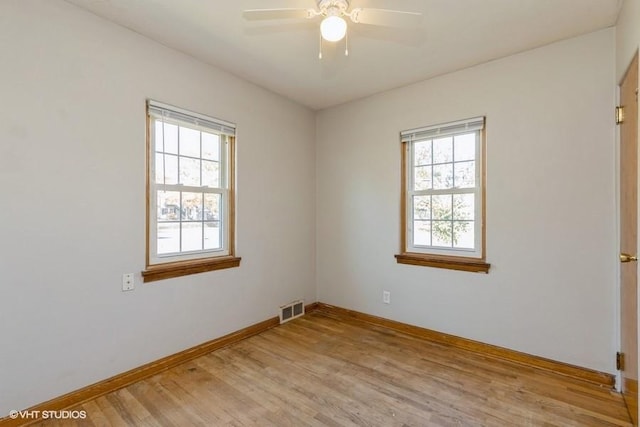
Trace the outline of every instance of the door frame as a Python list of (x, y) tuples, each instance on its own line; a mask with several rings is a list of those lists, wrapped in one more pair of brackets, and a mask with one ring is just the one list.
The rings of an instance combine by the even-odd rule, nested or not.
[[(621, 223), (620, 219), (621, 211), (621, 184), (620, 180), (621, 160), (621, 136), (620, 125), (615, 125), (615, 194), (616, 216), (615, 220), (616, 236), (616, 242), (615, 263), (616, 267), (615, 290), (616, 298), (615, 317), (615, 323), (616, 332), (615, 343), (617, 351), (620, 351), (622, 344), (622, 331), (621, 316), (622, 312), (621, 301), (621, 263), (619, 260), (619, 255), (621, 240)], [(637, 181), (637, 192), (638, 216), (637, 220), (638, 230), (640, 230), (640, 109), (639, 107), (637, 121), (638, 156), (639, 170)], [(616, 95), (616, 105), (620, 105), (621, 101), (621, 86), (636, 56), (640, 56), (640, 49), (636, 49), (635, 53), (631, 57), (625, 69), (624, 73), (616, 85), (615, 91)], [(623, 383), (622, 371), (616, 369), (615, 382), (615, 390), (622, 393), (622, 381)], [(640, 338), (640, 281), (637, 296), (637, 314), (638, 338)], [(637, 348), (638, 352), (638, 372), (640, 372), (640, 339), (637, 339), (638, 344)], [(640, 278), (640, 261), (635, 265), (639, 280)], [(640, 235), (636, 245), (636, 254), (640, 252)], [(637, 66), (640, 73), (640, 60)], [(640, 77), (638, 84), (640, 87)]]

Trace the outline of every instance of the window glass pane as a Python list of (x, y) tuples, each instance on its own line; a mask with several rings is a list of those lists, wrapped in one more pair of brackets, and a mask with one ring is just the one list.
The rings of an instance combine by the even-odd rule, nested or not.
[(188, 251), (203, 250), (203, 224), (200, 222), (196, 223), (181, 223), (182, 245), (182, 251)]
[(455, 177), (455, 186), (458, 188), (471, 188), (475, 187), (475, 161), (465, 161), (467, 162), (454, 163)]
[(448, 189), (453, 188), (453, 166), (452, 162), (447, 164), (435, 165), (433, 167), (433, 189)]
[(414, 168), (414, 190), (418, 191), (423, 190), (432, 189), (432, 166), (422, 166)]
[(221, 249), (221, 234), (220, 221), (210, 222), (205, 223), (204, 232), (204, 249), (208, 250)]
[(161, 184), (178, 184), (178, 157), (174, 155), (157, 153), (155, 162), (156, 176), (156, 183)]
[(453, 247), (457, 248), (466, 249), (474, 249), (475, 227), (474, 222), (470, 221), (453, 221), (453, 233), (454, 237), (453, 242)]
[(166, 123), (165, 122), (163, 127), (163, 122), (157, 120), (155, 123), (155, 151), (176, 154), (178, 153), (178, 126)]
[(165, 184), (178, 184), (178, 156), (172, 155), (164, 155), (165, 175)]
[(202, 158), (210, 160), (219, 160), (220, 142), (220, 138), (218, 135), (212, 134), (206, 132), (202, 132)]
[(155, 157), (155, 165), (154, 163), (155, 171), (155, 182), (158, 183), (164, 183), (165, 178), (164, 177), (165, 173), (164, 162), (164, 155), (156, 152)]
[(163, 221), (173, 221), (180, 220), (180, 192), (164, 191), (156, 191), (157, 209), (157, 218), (158, 222)]
[(193, 186), (200, 186), (200, 160), (183, 157), (180, 157), (180, 183), (184, 185)]
[(219, 162), (215, 161), (202, 160), (202, 185), (214, 188), (220, 188), (220, 183)]
[(432, 245), (442, 247), (452, 247), (452, 240), (453, 236), (452, 229), (452, 221), (432, 221)]
[(431, 196), (415, 196), (413, 199), (414, 219), (426, 220), (431, 218)]
[(184, 127), (180, 127), (180, 133), (179, 148), (181, 156), (200, 157), (200, 132), (196, 130)]
[(453, 197), (453, 218), (457, 220), (473, 220), (475, 216), (475, 194), (454, 194)]
[(432, 163), (431, 140), (426, 141), (417, 142), (413, 144), (414, 150), (414, 157), (413, 155), (414, 166), (428, 165)]
[(204, 219), (207, 221), (214, 221), (218, 222), (220, 219), (221, 194), (204, 194)]
[(414, 221), (413, 234), (413, 241), (414, 245), (423, 246), (431, 246), (431, 221)]
[(454, 147), (454, 151), (455, 161), (474, 160), (476, 152), (476, 132), (460, 135), (455, 136)]
[(154, 120), (154, 136), (153, 134), (154, 140), (154, 146), (155, 146), (154, 150), (157, 152), (164, 152), (163, 146), (162, 144), (163, 140), (163, 136), (162, 131), (163, 131), (162, 122), (157, 120)]
[(432, 215), (433, 219), (442, 220), (452, 220), (452, 195), (433, 195), (432, 198)]
[(161, 255), (163, 254), (176, 253), (180, 251), (180, 223), (176, 222), (159, 222), (157, 225), (157, 253)]
[(453, 161), (453, 137), (445, 137), (447, 138), (433, 139), (433, 163), (445, 163)]
[(182, 195), (182, 221), (202, 221), (203, 215), (203, 193), (195, 193), (184, 192)]

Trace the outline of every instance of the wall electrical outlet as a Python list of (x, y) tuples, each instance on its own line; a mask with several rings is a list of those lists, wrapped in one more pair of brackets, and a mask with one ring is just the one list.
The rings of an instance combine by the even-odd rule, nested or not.
[(390, 302), (391, 297), (390, 295), (390, 291), (383, 290), (383, 303), (388, 304), (390, 304), (391, 300)]
[(129, 291), (134, 290), (135, 286), (134, 275), (133, 273), (124, 273), (122, 277), (122, 291)]

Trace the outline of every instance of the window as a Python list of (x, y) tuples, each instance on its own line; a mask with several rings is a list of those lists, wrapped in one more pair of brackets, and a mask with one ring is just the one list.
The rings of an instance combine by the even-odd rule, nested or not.
[(147, 101), (147, 144), (148, 158), (147, 181), (147, 268), (142, 274), (145, 282), (238, 266), (241, 259), (234, 256), (234, 157), (235, 125), (154, 101)]
[(396, 256), (399, 263), (473, 271), (488, 272), (490, 265), (484, 261), (484, 117), (470, 119), (401, 132), (401, 139), (403, 148), (402, 207), (402, 253)]

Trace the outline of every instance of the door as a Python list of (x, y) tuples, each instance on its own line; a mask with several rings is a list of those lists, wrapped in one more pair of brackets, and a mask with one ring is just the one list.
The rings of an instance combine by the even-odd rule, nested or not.
[(621, 349), (624, 359), (622, 367), (622, 391), (634, 425), (638, 425), (638, 333), (637, 323), (638, 319), (637, 304), (637, 263), (635, 259), (637, 252), (637, 219), (638, 139), (638, 108), (637, 99), (638, 77), (638, 55), (636, 54), (620, 86), (620, 101), (623, 108), (624, 119), (620, 127), (620, 245), (621, 297)]

